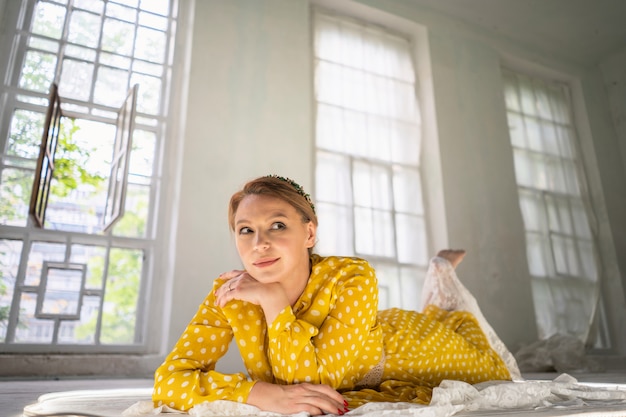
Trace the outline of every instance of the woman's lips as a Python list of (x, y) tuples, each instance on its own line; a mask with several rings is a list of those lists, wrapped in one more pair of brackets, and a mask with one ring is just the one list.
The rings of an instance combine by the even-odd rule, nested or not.
[(263, 259), (255, 262), (252, 264), (256, 267), (262, 268), (270, 266), (277, 262), (280, 258), (273, 258), (271, 259)]

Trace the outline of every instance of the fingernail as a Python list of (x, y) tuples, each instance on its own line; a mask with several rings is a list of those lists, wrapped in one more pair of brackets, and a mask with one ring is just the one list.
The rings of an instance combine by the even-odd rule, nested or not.
[(348, 407), (349, 403), (345, 400), (344, 401), (344, 406), (347, 407)]
[(344, 413), (345, 411), (346, 413), (350, 411), (346, 406), (344, 409)]
[(338, 409), (338, 413), (339, 415), (343, 415), (345, 413), (340, 409)]

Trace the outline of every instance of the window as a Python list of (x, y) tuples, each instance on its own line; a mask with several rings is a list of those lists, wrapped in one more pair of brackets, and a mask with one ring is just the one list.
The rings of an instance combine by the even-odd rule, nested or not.
[[(504, 89), (520, 206), (526, 231), (527, 258), (532, 281), (532, 288), (540, 340), (556, 334), (575, 336), (586, 343), (591, 331), (590, 324), (599, 318), (601, 311), (596, 311), (600, 292), (599, 265), (593, 228), (590, 222), (592, 214), (587, 203), (586, 184), (583, 165), (579, 157), (578, 142), (573, 114), (569, 87), (565, 84), (504, 70)], [(595, 341), (596, 347), (606, 347), (607, 342), (601, 338)]]
[(364, 257), (376, 267), (380, 288), (379, 308), (396, 307), (415, 308), (421, 289), (420, 277), (424, 277), (429, 257), (420, 165), (421, 133), (421, 117), (416, 95), (416, 82), (409, 39), (383, 28), (349, 18), (317, 12), (314, 17), (315, 39), (316, 155), (316, 207), (320, 221), (317, 250), (322, 253)]
[[(14, 19), (18, 26), (4, 29), (12, 36), (11, 56), (6, 61), (0, 120), (0, 236), (0, 351), (13, 352), (27, 351), (99, 352), (135, 351), (145, 349), (146, 338), (142, 321), (146, 306), (156, 242), (159, 193), (161, 185), (161, 161), (172, 70), (173, 44), (178, 5), (174, 0), (21, 0), (20, 18)], [(48, 90), (53, 83), (58, 85), (61, 119), (57, 125), (58, 137), (54, 159), (54, 170), (46, 183), (49, 191), (43, 229), (38, 228), (29, 214), (29, 201), (37, 170), (37, 162), (48, 102)], [(118, 110), (126, 100), (128, 91), (136, 91), (136, 116), (118, 118)], [(117, 125), (132, 133), (132, 144), (116, 137)], [(123, 212), (111, 228), (103, 230), (103, 222)], [(115, 202), (124, 202), (122, 210), (116, 210)], [(120, 186), (125, 180), (127, 184), (126, 194)]]

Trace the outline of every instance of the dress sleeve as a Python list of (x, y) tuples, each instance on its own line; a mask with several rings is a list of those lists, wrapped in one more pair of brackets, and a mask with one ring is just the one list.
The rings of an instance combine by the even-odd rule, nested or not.
[[(154, 381), (154, 389), (152, 398), (155, 406), (165, 405), (183, 411), (187, 410), (200, 403), (217, 400), (227, 400), (245, 402), (254, 383), (242, 373), (230, 374), (223, 374), (215, 371), (215, 364), (226, 352), (233, 335), (230, 325), (221, 311), (215, 304), (214, 290), (206, 298), (168, 356), (155, 372)], [(220, 286), (224, 281), (215, 280), (214, 289)]]
[(337, 262), (335, 270), (332, 263), (329, 270), (326, 265), (318, 272), (324, 275), (334, 275), (336, 279), (325, 280), (316, 290), (311, 299), (311, 304), (305, 312), (297, 316), (289, 306), (283, 310), (268, 329), (269, 341), (269, 357), (273, 372), (278, 382), (287, 384), (305, 382), (328, 384), (334, 388), (338, 388), (358, 357), (365, 342), (376, 323), (378, 293), (376, 277), (374, 271), (366, 261), (353, 261)]

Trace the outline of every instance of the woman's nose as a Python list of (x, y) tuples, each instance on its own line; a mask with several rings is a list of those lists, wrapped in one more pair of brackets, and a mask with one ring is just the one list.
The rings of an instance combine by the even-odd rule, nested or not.
[(269, 246), (269, 239), (268, 239), (266, 234), (264, 233), (257, 233), (255, 243), (255, 249), (258, 250), (263, 250), (268, 248)]

